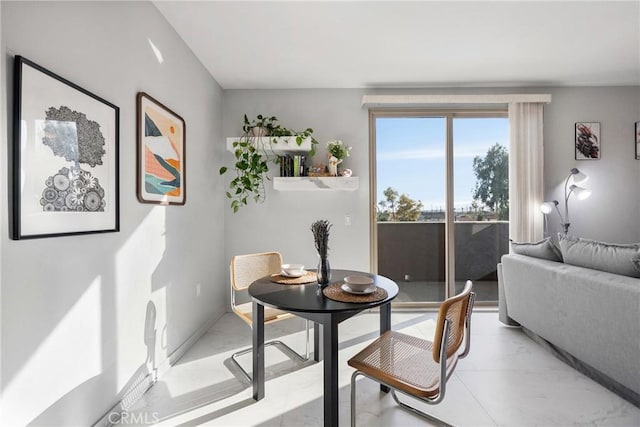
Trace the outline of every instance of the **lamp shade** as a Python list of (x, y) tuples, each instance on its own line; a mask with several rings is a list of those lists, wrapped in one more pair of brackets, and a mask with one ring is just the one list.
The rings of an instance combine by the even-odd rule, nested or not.
[(578, 200), (583, 200), (587, 198), (591, 195), (591, 190), (574, 185), (570, 186), (570, 191), (572, 191), (575, 195)]
[(581, 172), (576, 168), (572, 168), (574, 169), (571, 169), (571, 174), (573, 181), (575, 184), (579, 184), (584, 182), (588, 180), (588, 176), (585, 174)]
[(554, 207), (558, 205), (558, 202), (555, 200), (551, 202), (546, 202), (541, 204), (540, 207), (540, 209), (543, 214), (547, 214), (551, 213)]

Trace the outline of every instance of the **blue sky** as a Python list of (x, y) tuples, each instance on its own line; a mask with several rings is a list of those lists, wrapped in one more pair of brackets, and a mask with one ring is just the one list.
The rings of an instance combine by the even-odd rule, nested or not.
[[(444, 208), (445, 198), (445, 125), (445, 118), (434, 117), (424, 118), (376, 118), (377, 170), (377, 201), (384, 200), (383, 191), (388, 187), (392, 187), (400, 193), (404, 193), (413, 199), (422, 201), (425, 210)], [(454, 145), (454, 207), (467, 209), (472, 201), (472, 193), (475, 186), (475, 176), (472, 165), (474, 156), (484, 156), (492, 145), (496, 142), (508, 148), (508, 118), (455, 118), (453, 123)]]

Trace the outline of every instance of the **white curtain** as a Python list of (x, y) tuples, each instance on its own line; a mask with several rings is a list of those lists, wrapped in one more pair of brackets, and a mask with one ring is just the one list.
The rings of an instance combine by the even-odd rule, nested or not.
[(543, 178), (543, 109), (544, 103), (518, 102), (509, 103), (508, 111), (510, 136), (509, 149), (509, 204), (510, 238), (517, 242), (535, 242), (543, 239), (543, 215), (539, 208), (543, 200), (544, 185)]

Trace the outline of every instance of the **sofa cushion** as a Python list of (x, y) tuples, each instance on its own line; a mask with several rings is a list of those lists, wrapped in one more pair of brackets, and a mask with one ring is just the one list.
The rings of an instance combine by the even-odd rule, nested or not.
[(518, 243), (511, 240), (511, 248), (514, 253), (553, 261), (562, 262), (562, 256), (560, 251), (552, 241), (550, 237), (548, 237), (536, 243)]
[(612, 244), (588, 239), (559, 235), (559, 246), (565, 263), (569, 264), (632, 277), (640, 278), (640, 243), (632, 244)]

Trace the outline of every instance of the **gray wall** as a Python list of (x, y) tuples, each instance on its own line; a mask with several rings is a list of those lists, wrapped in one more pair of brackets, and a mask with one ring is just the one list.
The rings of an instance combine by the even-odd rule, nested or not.
[[(276, 250), (282, 253), (285, 262), (299, 262), (314, 268), (318, 264), (310, 227), (311, 223), (318, 219), (327, 219), (333, 224), (329, 241), (329, 258), (332, 268), (346, 267), (365, 270), (369, 269), (368, 176), (368, 111), (360, 107), (360, 98), (365, 92), (361, 90), (226, 90), (223, 97), (223, 133), (225, 137), (240, 136), (243, 114), (253, 117), (260, 113), (277, 116), (283, 126), (299, 130), (310, 127), (314, 129), (314, 136), (320, 142), (316, 162), (326, 163), (326, 141), (340, 139), (353, 147), (351, 156), (344, 163), (344, 167), (352, 169), (355, 175), (360, 176), (360, 189), (354, 192), (274, 192), (271, 181), (266, 184), (267, 198), (263, 204), (251, 204), (243, 208), (235, 215), (225, 203), (225, 250), (227, 263), (234, 254), (271, 250)], [(229, 152), (224, 155), (225, 162), (233, 164), (233, 154)], [(351, 226), (345, 226), (344, 215), (351, 215)], [(272, 175), (277, 176), (279, 171), (274, 165)], [(230, 180), (231, 176), (225, 176), (225, 185)]]
[[(545, 190), (546, 200), (556, 199), (564, 205), (564, 182), (571, 168), (576, 167), (588, 175), (590, 179), (582, 185), (592, 190), (592, 194), (587, 200), (579, 201), (572, 196), (569, 202), (571, 226), (569, 231), (570, 235), (618, 243), (640, 242), (640, 160), (635, 160), (634, 135), (634, 123), (640, 120), (640, 87), (595, 87), (591, 88), (556, 88), (550, 91), (553, 95), (552, 103), (545, 108)], [(574, 122), (601, 122), (601, 160), (574, 160)], [(549, 231), (555, 235), (560, 229), (558, 216), (554, 212), (549, 218)]]
[[(351, 157), (344, 164), (360, 177), (360, 190), (354, 193), (328, 192), (275, 192), (267, 184), (267, 201), (261, 205), (251, 205), (235, 215), (225, 206), (226, 242), (225, 250), (227, 261), (233, 254), (272, 249), (281, 250), (286, 260), (315, 265), (316, 260), (309, 225), (316, 218), (328, 218), (334, 225), (330, 239), (330, 259), (333, 266), (368, 269), (370, 248), (369, 227), (368, 155), (369, 139), (367, 110), (360, 105), (362, 94), (493, 93), (551, 93), (553, 102), (545, 107), (545, 199), (563, 199), (559, 192), (571, 167), (578, 167), (591, 176), (587, 186), (593, 190), (592, 197), (584, 201), (571, 200), (572, 225), (570, 230), (573, 235), (622, 243), (640, 241), (640, 227), (637, 220), (640, 215), (640, 161), (634, 159), (633, 130), (634, 122), (640, 120), (640, 87), (558, 88), (528, 88), (476, 88), (417, 90), (404, 89), (388, 90), (343, 89), (339, 90), (306, 89), (294, 90), (225, 90), (223, 100), (223, 132), (225, 137), (240, 135), (243, 114), (253, 117), (258, 113), (276, 115), (284, 126), (300, 129), (312, 126), (321, 148), (316, 161), (326, 162), (325, 142), (331, 139), (341, 139), (353, 148)], [(597, 161), (574, 161), (573, 139), (575, 121), (600, 121), (602, 126), (602, 159)], [(549, 233), (559, 231), (559, 219), (553, 214), (549, 219)], [(344, 226), (344, 214), (351, 214), (352, 227)], [(226, 153), (225, 162), (232, 164), (233, 154)], [(277, 176), (278, 170), (273, 168), (273, 175)]]
[[(224, 312), (227, 274), (223, 250), (223, 186), (216, 174), (222, 154), (222, 90), (155, 8), (148, 2), (62, 2), (4, 2), (0, 3), (2, 19), (2, 75), (9, 99), (2, 99), (4, 124), (12, 124), (11, 97), (13, 55), (22, 55), (120, 107), (120, 172), (121, 232), (114, 233), (20, 241), (9, 240), (7, 141), (11, 141), (11, 129), (4, 128), (0, 154), (2, 183), (0, 187), (2, 316), (1, 325), (3, 411), (1, 425), (91, 425), (126, 391), (134, 387), (152, 368), (167, 366), (167, 358), (189, 338)], [(135, 192), (135, 116), (136, 92), (147, 92), (186, 119), (187, 204), (182, 207), (163, 207), (138, 203)], [(148, 44), (148, 37), (163, 52), (164, 63), (158, 64)]]

